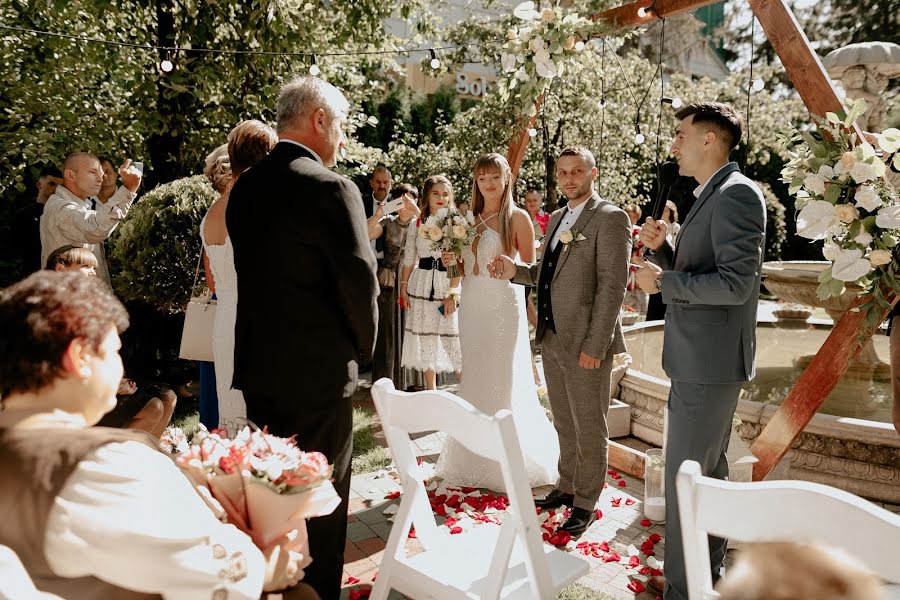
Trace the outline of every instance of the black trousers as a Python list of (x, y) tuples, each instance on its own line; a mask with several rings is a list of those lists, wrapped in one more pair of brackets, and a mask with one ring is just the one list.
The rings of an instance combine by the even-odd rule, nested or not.
[(378, 312), (378, 329), (372, 364), (373, 375), (372, 379), (373, 383), (383, 377), (387, 377), (396, 383), (399, 379), (399, 365), (398, 361), (399, 349), (399, 337), (397, 333), (397, 315), (398, 309), (396, 287), (382, 287), (377, 300)]
[(310, 552), (313, 562), (306, 568), (303, 582), (313, 587), (323, 600), (339, 600), (340, 594), (347, 523), (351, 471), (352, 441), (352, 402), (350, 396), (328, 398), (307, 393), (307, 398), (316, 402), (309, 404), (297, 400), (295, 394), (279, 397), (255, 394), (245, 390), (244, 395), (247, 407), (248, 418), (261, 428), (266, 425), (274, 435), (287, 437), (296, 434), (298, 446), (304, 450), (322, 452), (333, 465), (334, 486), (341, 498), (341, 503), (330, 515), (311, 519), (307, 523)]

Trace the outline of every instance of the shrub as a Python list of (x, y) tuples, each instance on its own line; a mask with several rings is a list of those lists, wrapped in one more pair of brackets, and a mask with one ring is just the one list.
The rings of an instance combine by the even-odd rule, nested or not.
[(764, 260), (782, 260), (783, 246), (787, 237), (786, 210), (784, 205), (780, 202), (769, 184), (757, 180), (757, 184), (764, 194), (767, 215), (766, 230), (766, 244), (764, 256)]
[(205, 177), (193, 176), (159, 186), (139, 199), (128, 216), (110, 239), (110, 259), (114, 290), (124, 301), (145, 301), (158, 310), (171, 313), (182, 312), (190, 296), (190, 290), (201, 248), (199, 233), (200, 222), (217, 195)]

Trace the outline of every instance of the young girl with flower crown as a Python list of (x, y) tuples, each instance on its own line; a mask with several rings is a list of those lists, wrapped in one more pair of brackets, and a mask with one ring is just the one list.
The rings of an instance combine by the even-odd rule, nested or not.
[(401, 360), (402, 367), (424, 371), (426, 389), (436, 389), (436, 373), (458, 372), (462, 366), (456, 313), (460, 277), (450, 279), (442, 262), (440, 249), (432, 250), (433, 243), (423, 225), (428, 217), (442, 209), (453, 207), (454, 197), (451, 182), (444, 175), (434, 175), (426, 178), (420, 203), (421, 216), (408, 231), (403, 257), (400, 287), (400, 306), (409, 312), (406, 317)]

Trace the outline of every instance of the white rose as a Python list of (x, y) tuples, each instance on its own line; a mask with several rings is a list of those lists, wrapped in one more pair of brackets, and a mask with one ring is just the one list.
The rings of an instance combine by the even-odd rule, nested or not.
[(519, 39), (523, 42), (527, 42), (530, 38), (532, 31), (532, 27), (524, 27), (519, 30), (518, 35)]
[(574, 236), (571, 230), (563, 230), (559, 236), (559, 242), (564, 244), (568, 244), (572, 242), (574, 238)]
[(896, 229), (900, 228), (900, 204), (894, 204), (881, 208), (876, 215), (876, 224), (879, 228), (886, 229)]
[(544, 49), (544, 40), (539, 36), (531, 39), (529, 46), (532, 52), (537, 53)]
[(549, 23), (553, 22), (555, 20), (556, 16), (552, 8), (546, 8), (541, 11), (540, 15), (541, 21)]
[(834, 206), (834, 213), (841, 222), (849, 223), (855, 220), (859, 217), (859, 212), (855, 207), (849, 204), (842, 204)]
[(879, 134), (875, 134), (879, 147), (887, 154), (892, 154), (898, 152), (900, 149), (900, 129), (894, 128), (889, 128)]
[(279, 464), (273, 462), (266, 470), (266, 474), (267, 478), (271, 481), (276, 481), (280, 478), (283, 473), (283, 470)]
[(841, 157), (834, 167), (834, 172), (836, 176), (839, 176), (850, 172), (850, 171), (856, 163), (856, 158), (852, 151), (846, 151)]
[(832, 266), (832, 277), (841, 281), (848, 282), (854, 282), (871, 272), (872, 266), (869, 260), (862, 257), (862, 251), (858, 249), (847, 249), (840, 251)]
[(879, 249), (869, 252), (868, 259), (873, 267), (875, 267), (887, 264), (891, 262), (892, 258), (891, 252), (883, 249)]
[(440, 241), (443, 237), (443, 232), (439, 227), (433, 226), (429, 228), (427, 235), (429, 239), (433, 241)]
[(419, 237), (425, 239), (428, 237), (428, 233), (429, 227), (424, 225), (419, 227), (418, 233)]
[(857, 161), (849, 172), (851, 176), (856, 183), (864, 183), (875, 178), (876, 176), (875, 170), (871, 164), (861, 161)]
[(867, 247), (870, 245), (874, 238), (867, 232), (864, 230), (855, 237), (853, 241)]
[(823, 248), (823, 255), (826, 259), (830, 261), (834, 261), (838, 256), (840, 251), (840, 247), (832, 241), (828, 240), (825, 244)]
[(511, 72), (516, 70), (516, 65), (517, 63), (515, 54), (501, 54), (501, 61), (502, 67), (504, 72)]
[(454, 237), (458, 239), (462, 239), (466, 238), (467, 234), (467, 230), (465, 226), (461, 225), (454, 225), (452, 230)]
[(438, 219), (442, 219), (446, 217), (449, 213), (449, 208), (445, 207), (438, 210), (436, 215)]
[(523, 82), (528, 80), (529, 76), (525, 67), (523, 66), (517, 70), (515, 75), (516, 79)]
[(546, 49), (542, 49), (540, 52), (536, 53), (533, 59), (536, 66), (536, 70), (538, 75), (545, 78), (551, 79), (558, 74), (557, 66)]
[(528, 21), (540, 17), (540, 13), (536, 12), (534, 2), (529, 1), (518, 4), (513, 11), (514, 16), (520, 19)]
[(882, 206), (882, 201), (878, 194), (877, 190), (873, 186), (863, 185), (858, 188), (854, 196), (856, 206), (868, 211), (873, 212)]
[(818, 174), (810, 173), (803, 181), (803, 185), (807, 190), (816, 195), (823, 196), (825, 192), (825, 178)]
[(473, 212), (469, 211), (466, 214), (466, 218), (467, 222), (471, 225), (473, 225), (475, 221), (475, 218)]
[(822, 165), (818, 171), (818, 175), (828, 180), (833, 179), (835, 175), (834, 171), (831, 166), (826, 165)]
[(825, 238), (830, 232), (834, 228), (839, 225), (839, 221), (834, 212), (834, 206), (829, 202), (822, 200), (814, 200), (807, 203), (797, 216), (797, 234), (808, 239), (816, 240)]

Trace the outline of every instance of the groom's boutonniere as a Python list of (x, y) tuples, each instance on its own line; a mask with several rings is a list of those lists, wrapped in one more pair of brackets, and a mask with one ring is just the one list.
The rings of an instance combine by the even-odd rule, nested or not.
[(576, 243), (587, 239), (580, 231), (565, 230), (560, 233), (559, 242), (564, 245), (563, 253), (569, 249), (570, 244)]

